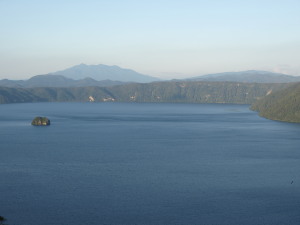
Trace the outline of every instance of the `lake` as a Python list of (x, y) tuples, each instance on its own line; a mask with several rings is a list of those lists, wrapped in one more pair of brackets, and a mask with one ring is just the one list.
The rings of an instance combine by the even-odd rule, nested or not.
[[(30, 103), (0, 105), (0, 215), (6, 218), (9, 225), (180, 225), (300, 225), (300, 124), (277, 122), (259, 117), (256, 112), (249, 111), (249, 105), (205, 104), (102, 103)], [(51, 121), (51, 127), (36, 127), (29, 125), (35, 116), (47, 116)]]

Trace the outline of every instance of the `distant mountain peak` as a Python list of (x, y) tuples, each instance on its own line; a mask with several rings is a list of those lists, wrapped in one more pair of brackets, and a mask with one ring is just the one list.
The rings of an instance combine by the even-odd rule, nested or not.
[(59, 71), (51, 73), (51, 74), (62, 75), (69, 78), (76, 79), (83, 79), (87, 77), (89, 77), (98, 81), (103, 80), (112, 80), (126, 82), (136, 82), (145, 83), (149, 82), (158, 81), (159, 79), (157, 78), (142, 74), (130, 69), (125, 69), (115, 65), (111, 66), (106, 65), (102, 64), (94, 65), (87, 65), (83, 63), (79, 64), (61, 71)]

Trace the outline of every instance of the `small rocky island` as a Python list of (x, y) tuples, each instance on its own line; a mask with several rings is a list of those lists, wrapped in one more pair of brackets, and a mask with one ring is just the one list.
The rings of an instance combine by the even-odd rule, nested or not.
[(50, 120), (46, 117), (36, 117), (32, 120), (31, 125), (36, 126), (49, 126), (50, 124)]

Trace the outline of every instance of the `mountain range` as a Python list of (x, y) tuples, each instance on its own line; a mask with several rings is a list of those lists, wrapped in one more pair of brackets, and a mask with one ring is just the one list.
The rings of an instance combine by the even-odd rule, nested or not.
[(117, 66), (97, 65), (90, 65), (80, 64), (67, 69), (43, 75), (38, 75), (34, 76), (29, 79), (25, 80), (10, 80), (6, 79), (0, 80), (0, 86), (9, 87), (21, 87), (25, 88), (38, 87), (74, 87), (97, 86), (102, 87), (125, 84), (133, 82), (138, 83), (146, 83), (155, 81), (159, 81), (159, 79), (151, 76), (144, 75), (129, 69), (124, 69)]
[(188, 79), (186, 80), (195, 81), (216, 81), (233, 82), (254, 83), (281, 83), (300, 82), (300, 76), (298, 77), (284, 74), (280, 73), (275, 73), (266, 71), (250, 70), (249, 71), (233, 72), (228, 72), (212, 74), (194, 77)]
[[(130, 75), (127, 82), (122, 81), (102, 80), (99, 81), (93, 78), (86, 76), (90, 68), (112, 68), (103, 66), (88, 66), (82, 64), (74, 67), (76, 68), (81, 68), (75, 77), (79, 78), (80, 72), (83, 79), (74, 79), (67, 77), (69, 72), (75, 69), (73, 67), (68, 69), (65, 75), (54, 74), (38, 75), (26, 80), (0, 80), (0, 103), (42, 102), (57, 101), (88, 101), (91, 95), (97, 102), (108, 101), (131, 102), (162, 102), (219, 103), (253, 104), (251, 109), (258, 111), (261, 116), (271, 119), (292, 122), (300, 122), (300, 82), (300, 77), (295, 77), (283, 74), (274, 73), (263, 71), (252, 71), (232, 72), (213, 74), (182, 80), (165, 81), (146, 83), (138, 83), (138, 79), (134, 79)], [(111, 75), (110, 78), (114, 79), (118, 77)], [(117, 67), (119, 71), (123, 69)], [(125, 68), (125, 74), (128, 72)], [(64, 73), (63, 70), (58, 73)]]
[(40, 75), (34, 76), (27, 80), (10, 80), (6, 79), (0, 80), (0, 86), (9, 87), (21, 88), (44, 87), (76, 87), (95, 86), (104, 87), (116, 85), (121, 85), (127, 83), (125, 82), (108, 80), (104, 80), (98, 81), (88, 77), (83, 79), (77, 80), (71, 79), (61, 75), (55, 75), (49, 74), (47, 75)]
[[(10, 80), (6, 79), (0, 80), (0, 86), (7, 87), (21, 87), (25, 88), (38, 87), (79, 87), (96, 86), (103, 87), (126, 84), (127, 83), (147, 83), (157, 81), (160, 79), (150, 76), (144, 75), (129, 69), (124, 69), (117, 66), (109, 66), (100, 64), (98, 65), (89, 65), (81, 64), (67, 69), (43, 75), (34, 76), (26, 80)], [(283, 74), (264, 71), (250, 70), (252, 71), (230, 72), (220, 73), (194, 77), (182, 80), (183, 81), (192, 81), (190, 82), (199, 81), (222, 82), (258, 83), (281, 83), (300, 82), (300, 76), (298, 77)]]

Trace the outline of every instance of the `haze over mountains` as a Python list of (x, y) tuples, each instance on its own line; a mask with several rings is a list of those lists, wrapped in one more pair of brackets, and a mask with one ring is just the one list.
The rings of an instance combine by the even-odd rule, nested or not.
[(142, 74), (130, 69), (126, 69), (115, 66), (109, 66), (101, 64), (97, 65), (92, 65), (80, 64), (64, 70), (50, 73), (56, 75), (62, 75), (68, 78), (75, 79), (75, 80), (82, 79), (89, 77), (98, 81), (104, 80), (108, 80), (126, 82), (131, 82), (146, 83), (160, 80), (160, 79), (150, 76)]
[(193, 81), (221, 81), (251, 83), (285, 83), (296, 82), (300, 82), (300, 77), (297, 77), (284, 74), (280, 73), (275, 73), (266, 71), (248, 70), (250, 71), (232, 72), (227, 72), (221, 73), (211, 74), (189, 78), (188, 80)]
[[(100, 64), (98, 65), (90, 65), (80, 64), (60, 71), (49, 73), (45, 75), (37, 75), (25, 80), (10, 80), (6, 79), (0, 80), (0, 86), (9, 87), (21, 87), (25, 88), (38, 87), (77, 87), (96, 86), (103, 87), (126, 84), (127, 83), (147, 83), (157, 81), (161, 81), (157, 78), (148, 76), (129, 69), (124, 69), (117, 66), (109, 66)], [(300, 82), (300, 76), (297, 77), (284, 74), (262, 71), (250, 70), (252, 71), (230, 72), (211, 74), (189, 78), (184, 80), (192, 82), (195, 81), (224, 82), (260, 83), (281, 83)]]
[(117, 66), (97, 65), (89, 65), (81, 64), (64, 70), (46, 74), (44, 75), (38, 75), (34, 76), (27, 80), (10, 80), (6, 79), (0, 80), (0, 86), (11, 87), (22, 87), (26, 88), (35, 87), (77, 87), (94, 86), (98, 86), (102, 87), (107, 86), (119, 85), (131, 82), (138, 83), (146, 83), (154, 81), (159, 81), (159, 79), (154, 77), (148, 76), (134, 71), (129, 69), (124, 69)]
[(254, 71), (230, 72), (206, 75), (182, 80), (178, 80), (154, 82), (159, 79), (138, 73), (132, 70), (124, 69), (116, 66), (94, 65), (89, 66), (84, 64), (81, 64), (70, 68), (50, 74), (34, 76), (27, 80), (10, 80), (6, 79), (0, 80), (0, 103), (42, 102), (57, 101), (89, 101), (90, 95), (98, 102), (108, 101), (131, 102), (166, 102), (199, 103), (218, 103), (253, 104), (252, 109), (259, 111), (262, 116), (272, 119), (293, 122), (300, 122), (299, 90), (300, 84), (300, 77), (296, 77), (283, 74), (275, 73), (264, 71)]
[(40, 87), (75, 87), (96, 86), (103, 87), (117, 85), (125, 84), (125, 82), (108, 80), (104, 80), (98, 81), (88, 77), (83, 79), (77, 80), (71, 79), (61, 75), (54, 75), (50, 74), (48, 75), (40, 75), (34, 76), (27, 80), (8, 80), (6, 79), (0, 80), (0, 86), (21, 88), (21, 87), (25, 88)]

